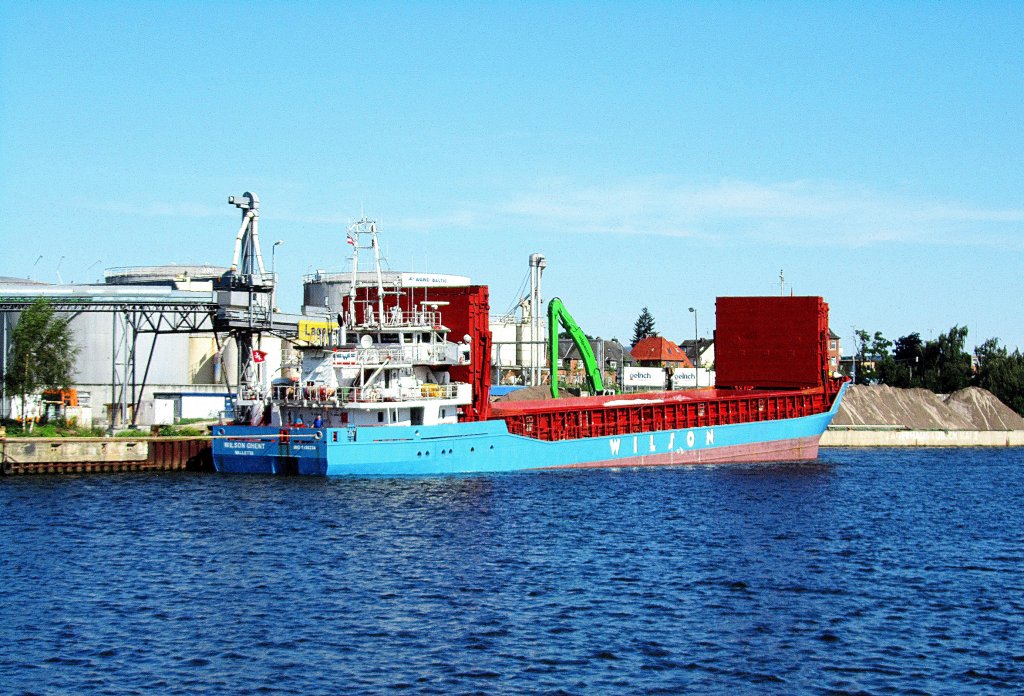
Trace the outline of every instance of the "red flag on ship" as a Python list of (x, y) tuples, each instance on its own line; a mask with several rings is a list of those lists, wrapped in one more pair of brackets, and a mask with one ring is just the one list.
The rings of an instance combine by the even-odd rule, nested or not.
[(346, 235), (346, 240), (347, 244), (355, 246), (356, 243), (354, 239), (351, 235)]
[(266, 359), (267, 353), (263, 351), (257, 350), (253, 350), (252, 354), (253, 362), (257, 363), (261, 363)]

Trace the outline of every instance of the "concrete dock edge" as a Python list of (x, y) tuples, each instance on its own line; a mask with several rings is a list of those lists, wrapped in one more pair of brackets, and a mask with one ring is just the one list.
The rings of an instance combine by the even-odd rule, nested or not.
[(831, 427), (821, 436), (820, 447), (1009, 447), (1024, 446), (1024, 430), (995, 431), (941, 430), (912, 430), (885, 428), (876, 429), (858, 428)]

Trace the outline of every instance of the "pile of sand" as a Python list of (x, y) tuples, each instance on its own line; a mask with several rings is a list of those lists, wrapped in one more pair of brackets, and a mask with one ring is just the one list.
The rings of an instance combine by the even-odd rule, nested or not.
[(986, 390), (974, 387), (970, 387), (949, 395), (946, 400), (947, 406), (952, 410), (959, 413), (970, 420), (976, 430), (1019, 430), (1024, 429), (1024, 418), (1019, 415)]
[(938, 395), (924, 389), (899, 389), (883, 385), (877, 386), (851, 385), (833, 422), (834, 426), (878, 426), (901, 427), (913, 430), (1011, 430), (1024, 429), (1024, 419), (1002, 403), (988, 391), (978, 388), (968, 388), (947, 396)]
[[(551, 393), (551, 387), (548, 385), (537, 385), (511, 391), (506, 395), (495, 399), (496, 402), (510, 402), (527, 401), (548, 399), (552, 398)], [(573, 395), (560, 386), (559, 391), (560, 398), (572, 397)]]

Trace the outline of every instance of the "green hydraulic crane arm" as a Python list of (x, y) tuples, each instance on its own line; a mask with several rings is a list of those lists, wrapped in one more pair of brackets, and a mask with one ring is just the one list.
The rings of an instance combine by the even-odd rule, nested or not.
[(559, 333), (558, 326), (561, 325), (570, 335), (584, 362), (584, 366), (591, 391), (596, 394), (602, 392), (604, 388), (601, 371), (587, 337), (570, 314), (560, 299), (556, 297), (551, 300), (548, 307), (549, 341), (549, 352), (552, 398), (558, 398), (558, 359)]

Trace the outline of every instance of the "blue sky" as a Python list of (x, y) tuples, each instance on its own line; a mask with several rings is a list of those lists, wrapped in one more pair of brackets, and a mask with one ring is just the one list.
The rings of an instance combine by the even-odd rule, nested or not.
[(1024, 240), (1024, 14), (1023, 3), (312, 3), (6, 2), (0, 13), (0, 275), (86, 282), (100, 278), (103, 268), (180, 262), (228, 264), (239, 215), (225, 197), (252, 189), (262, 200), (261, 239), (286, 241), (277, 251), (281, 307), (297, 312), (304, 273), (346, 268), (343, 228), (361, 212), (381, 220), (392, 268), (463, 274), (490, 286), (494, 313), (513, 305), (532, 251), (548, 256), (545, 296), (560, 295), (587, 333), (627, 340), (642, 306), (649, 306), (661, 333), (677, 340), (692, 336), (695, 305), (702, 335), (710, 334), (715, 296), (777, 293), (782, 268), (788, 293), (822, 295), (830, 302), (833, 328), (849, 343), (855, 326), (895, 338), (917, 330), (926, 340), (956, 324), (969, 326), (969, 348), (992, 336), (1024, 349), (1021, 299)]

